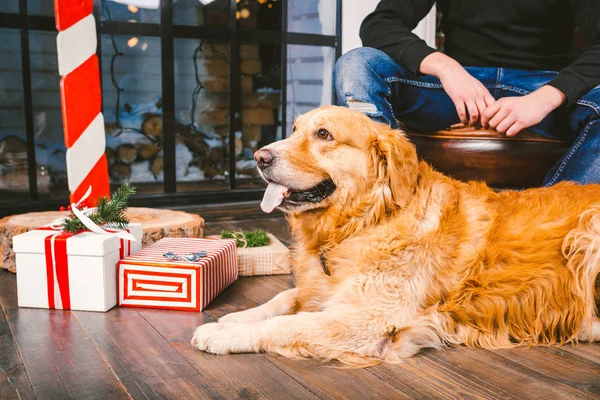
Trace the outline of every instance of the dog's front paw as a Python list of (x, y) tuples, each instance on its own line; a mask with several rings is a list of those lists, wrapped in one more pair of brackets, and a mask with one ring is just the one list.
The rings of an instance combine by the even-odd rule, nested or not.
[(231, 313), (224, 316), (219, 319), (219, 323), (249, 323), (262, 321), (270, 317), (264, 311), (259, 308), (254, 308), (243, 311)]
[(222, 354), (246, 352), (251, 350), (248, 336), (243, 334), (245, 330), (243, 325), (224, 323), (210, 323), (199, 326), (195, 331), (191, 343), (195, 348), (209, 353), (222, 355)]

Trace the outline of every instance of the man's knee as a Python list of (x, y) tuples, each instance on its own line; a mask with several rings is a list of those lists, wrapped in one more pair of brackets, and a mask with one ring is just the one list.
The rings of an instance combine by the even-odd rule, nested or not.
[(339, 105), (346, 105), (345, 100), (357, 99), (366, 100), (372, 95), (372, 89), (383, 84), (387, 87), (387, 83), (382, 81), (389, 77), (396, 76), (402, 73), (402, 68), (389, 56), (382, 51), (369, 47), (359, 47), (343, 55), (336, 63), (333, 73), (333, 79), (338, 99)]
[(369, 67), (369, 62), (384, 57), (388, 57), (385, 53), (378, 49), (367, 47), (360, 47), (350, 51), (341, 56), (336, 63), (334, 71), (335, 75), (342, 74), (354, 73), (363, 71)]
[(384, 97), (390, 92), (388, 79), (402, 77), (405, 71), (389, 56), (378, 49), (363, 47), (351, 51), (342, 56), (336, 64), (334, 71), (334, 83), (338, 101), (338, 105), (342, 105), (366, 114), (374, 120), (396, 126), (396, 122), (390, 105)]
[(380, 50), (368, 47), (361, 47), (350, 51), (339, 58), (335, 65), (334, 72), (334, 82), (339, 94), (339, 89), (346, 85), (356, 82), (365, 82), (372, 78), (374, 74), (378, 73), (378, 67), (394, 61), (389, 56)]

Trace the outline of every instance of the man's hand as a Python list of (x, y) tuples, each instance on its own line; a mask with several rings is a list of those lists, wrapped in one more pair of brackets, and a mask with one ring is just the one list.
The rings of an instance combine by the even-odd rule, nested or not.
[(555, 109), (562, 105), (566, 99), (565, 95), (557, 89), (551, 86), (544, 86), (539, 89), (527, 95), (520, 97), (510, 97), (502, 98), (484, 110), (481, 119), (482, 126), (494, 128), (501, 133), (506, 133), (507, 136), (514, 136), (522, 130), (539, 123), (549, 114)]
[(442, 84), (443, 88), (455, 105), (460, 121), (465, 124), (475, 125), (479, 120), (484, 110), (495, 103), (495, 100), (484, 85), (472, 76), (457, 62), (451, 58), (441, 53), (432, 53), (423, 59), (419, 68), (420, 72), (438, 77)]

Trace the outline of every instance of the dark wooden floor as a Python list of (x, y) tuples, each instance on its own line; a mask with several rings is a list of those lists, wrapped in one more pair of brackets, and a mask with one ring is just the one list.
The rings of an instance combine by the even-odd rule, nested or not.
[[(193, 351), (189, 342), (195, 327), (233, 311), (242, 310), (265, 302), (294, 283), (291, 276), (241, 278), (221, 295), (202, 313), (123, 308), (115, 308), (107, 313), (69, 312), (17, 308), (15, 275), (0, 270), (0, 399), (26, 398), (54, 399), (77, 398), (84, 399), (129, 398), (184, 399), (207, 398), (243, 399), (264, 398), (284, 399), (309, 398), (394, 399), (417, 398), (554, 398), (559, 399), (600, 398), (600, 345), (581, 344), (559, 348), (542, 348), (493, 351), (461, 348), (438, 351), (426, 351), (400, 365), (384, 365), (367, 369), (338, 369), (325, 366), (315, 360), (295, 361), (264, 354), (250, 354), (215, 356)], [(289, 237), (282, 218), (207, 223), (207, 234), (217, 233), (223, 229), (266, 228), (287, 242)]]

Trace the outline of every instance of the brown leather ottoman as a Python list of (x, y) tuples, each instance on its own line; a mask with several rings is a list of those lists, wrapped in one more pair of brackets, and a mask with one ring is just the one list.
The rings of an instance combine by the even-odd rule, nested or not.
[(416, 146), (419, 157), (432, 165), (439, 171), (462, 181), (481, 180), (496, 188), (524, 188), (540, 186), (546, 174), (550, 169), (568, 149), (569, 145), (565, 142), (545, 138), (525, 130), (514, 137), (508, 137), (495, 131), (468, 127), (439, 131), (432, 134), (406, 133)]

